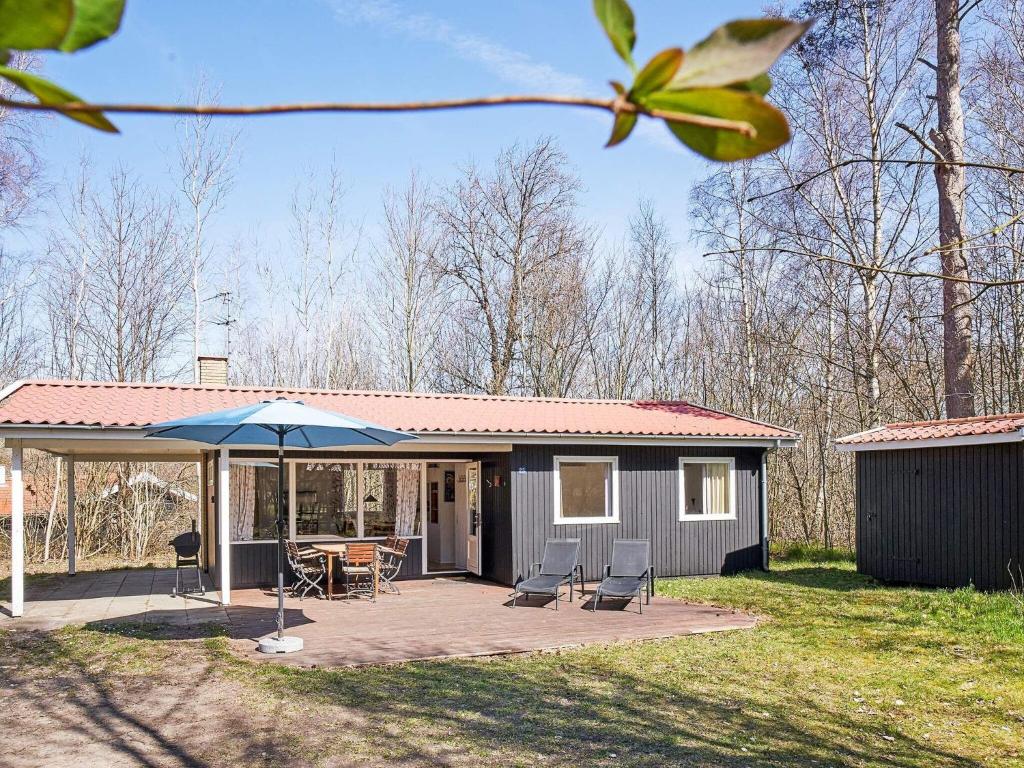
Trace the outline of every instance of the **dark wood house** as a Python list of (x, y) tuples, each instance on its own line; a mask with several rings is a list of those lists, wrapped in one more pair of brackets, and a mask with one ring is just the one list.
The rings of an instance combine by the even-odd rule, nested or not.
[(892, 424), (837, 440), (836, 449), (856, 453), (856, 552), (858, 571), (888, 582), (954, 587), (973, 585), (981, 589), (1010, 588), (1014, 576), (1020, 585), (1024, 566), (1024, 414), (1005, 414), (962, 419)]
[(546, 538), (580, 538), (586, 578), (597, 579), (616, 538), (646, 538), (651, 542), (653, 564), (659, 576), (723, 574), (765, 565), (767, 554), (766, 452), (796, 445), (796, 432), (684, 402), (585, 400), (380, 392), (350, 392), (195, 385), (29, 381), (0, 392), (0, 433), (20, 467), (22, 449), (35, 448), (66, 456), (72, 473), (76, 462), (99, 460), (187, 461), (200, 463), (202, 489), (198, 513), (205, 543), (204, 560), (227, 601), (232, 588), (272, 584), (276, 574), (275, 537), (277, 469), (273, 453), (255, 446), (214, 449), (194, 442), (145, 439), (142, 428), (153, 423), (282, 396), (413, 434), (418, 438), (392, 447), (286, 451), (288, 537), (303, 543), (381, 539), (390, 534), (411, 539), (401, 575), (414, 578), (454, 572), (472, 573), (510, 586), (527, 574), (532, 563), (540, 560)]

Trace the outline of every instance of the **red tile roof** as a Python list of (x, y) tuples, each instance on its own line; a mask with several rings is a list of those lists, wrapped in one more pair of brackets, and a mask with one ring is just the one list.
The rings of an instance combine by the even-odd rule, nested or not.
[(311, 406), (340, 412), (394, 429), (422, 433), (452, 433), (712, 437), (792, 439), (799, 435), (792, 431), (679, 401), (584, 400), (366, 391), (340, 391), (173, 384), (147, 384), (59, 381), (26, 381), (17, 386), (0, 404), (0, 424), (21, 425), (136, 427), (201, 413), (240, 406), (279, 396), (301, 399)]
[(903, 442), (913, 440), (933, 440), (962, 437), (1003, 435), (1024, 430), (1024, 413), (1012, 413), (943, 420), (896, 423), (851, 435), (836, 440), (836, 445), (852, 445)]

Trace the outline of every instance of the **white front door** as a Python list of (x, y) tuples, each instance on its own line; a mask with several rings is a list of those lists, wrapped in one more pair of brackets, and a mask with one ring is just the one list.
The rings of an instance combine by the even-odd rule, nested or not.
[(468, 518), (467, 537), (467, 555), (466, 564), (467, 570), (476, 575), (481, 575), (480, 539), (481, 541), (481, 518), (479, 484), (480, 466), (478, 462), (466, 465), (466, 497)]

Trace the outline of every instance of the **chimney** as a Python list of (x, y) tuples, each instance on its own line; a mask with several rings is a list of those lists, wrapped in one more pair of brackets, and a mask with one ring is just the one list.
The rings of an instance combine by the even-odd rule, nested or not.
[(219, 356), (198, 356), (199, 372), (199, 384), (210, 385), (227, 385), (228, 381), (228, 358)]

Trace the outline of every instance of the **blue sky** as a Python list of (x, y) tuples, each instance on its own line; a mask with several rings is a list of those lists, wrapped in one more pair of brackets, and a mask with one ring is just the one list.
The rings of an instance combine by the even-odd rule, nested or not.
[[(129, 0), (122, 31), (111, 41), (74, 56), (48, 55), (43, 70), (57, 82), (89, 100), (170, 102), (186, 99), (201, 72), (220, 89), (224, 104), (314, 100), (396, 100), (528, 92), (607, 93), (606, 80), (626, 74), (593, 17), (589, 0), (493, 2), (382, 0), (269, 1)], [(257, 234), (261, 241), (284, 237), (290, 193), (305, 168), (327, 166), (333, 157), (346, 179), (348, 216), (363, 222), (372, 237), (385, 185), (402, 185), (412, 167), (431, 179), (449, 180), (456, 166), (471, 160), (487, 163), (504, 146), (548, 133), (556, 137), (583, 179), (583, 213), (601, 226), (608, 241), (618, 240), (640, 194), (651, 198), (670, 224), (685, 257), (687, 195), (692, 182), (708, 171), (705, 163), (677, 146), (661, 126), (651, 125), (614, 150), (602, 149), (610, 127), (608, 117), (574, 110), (536, 107), (455, 113), (390, 116), (283, 116), (230, 121), (242, 130), (236, 185), (213, 230), (221, 242)], [(148, 182), (173, 191), (174, 121), (170, 118), (117, 116), (121, 136), (102, 135), (64, 120), (50, 120), (42, 147), (50, 179), (59, 185), (85, 152), (100, 170), (119, 162)], [(760, 15), (759, 3), (722, 0), (712, 3), (635, 0), (640, 60), (671, 44), (691, 45), (718, 24), (734, 18)]]

